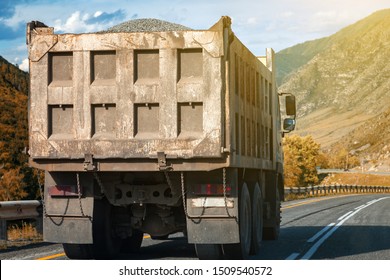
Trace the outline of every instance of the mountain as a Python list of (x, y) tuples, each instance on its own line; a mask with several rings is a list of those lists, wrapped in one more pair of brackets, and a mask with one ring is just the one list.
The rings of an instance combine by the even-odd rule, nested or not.
[(17, 91), (25, 95), (29, 94), (28, 93), (28, 73), (25, 72), (21, 70), (16, 66), (10, 63), (5, 59), (1, 56), (0, 57), (0, 86), (6, 88), (12, 89)]
[[(369, 131), (374, 135), (379, 132), (372, 124), (381, 119), (381, 126), (389, 127), (390, 123), (385, 124), (389, 118), (390, 102), (390, 9), (386, 9), (377, 12), (343, 29), (331, 36), (297, 45), (277, 53), (277, 67), (285, 70), (278, 72), (278, 80), (283, 82), (279, 89), (283, 92), (293, 92), (297, 98), (298, 115), (297, 128), (296, 132), (301, 135), (309, 134), (327, 150), (337, 143), (355, 143), (348, 147), (355, 151), (364, 146), (363, 142), (364, 136)], [(369, 147), (381, 150), (383, 146), (379, 147), (375, 142)], [(359, 143), (363, 145), (356, 147)]]
[(352, 154), (359, 155), (363, 163), (373, 162), (370, 166), (380, 171), (389, 171), (390, 167), (390, 109), (382, 113), (366, 122), (343, 137), (336, 143), (331, 146), (331, 152), (333, 153), (342, 148), (346, 148)]
[(323, 51), (333, 43), (333, 37), (327, 37), (325, 38), (319, 39), (299, 44), (281, 51), (276, 54), (276, 59), (277, 71), (276, 69), (277, 82), (280, 86), (284, 81), (285, 83), (285, 78), (289, 76), (293, 72), (310, 61), (312, 59), (319, 53)]

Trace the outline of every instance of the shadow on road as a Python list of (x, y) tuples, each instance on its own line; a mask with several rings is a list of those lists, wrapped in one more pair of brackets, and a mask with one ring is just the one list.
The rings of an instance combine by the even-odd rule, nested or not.
[[(378, 259), (390, 260), (390, 226), (353, 226), (345, 225), (341, 226), (321, 244), (316, 252), (310, 259), (342, 259), (365, 260), (380, 260)], [(294, 226), (282, 228), (279, 240), (275, 241), (263, 241), (262, 251), (259, 256), (254, 256), (254, 259), (283, 260), (290, 256), (293, 253), (299, 253), (298, 260), (319, 241), (328, 231), (323, 234), (311, 243), (306, 241), (323, 229), (323, 227), (307, 226)]]
[(140, 253), (136, 254), (121, 254), (117, 259), (134, 259), (138, 260), (149, 259), (192, 259), (196, 258), (195, 250), (193, 244), (188, 244), (187, 239), (183, 236), (178, 237), (174, 236), (176, 237), (171, 237), (166, 240), (155, 240), (145, 239), (141, 248)]

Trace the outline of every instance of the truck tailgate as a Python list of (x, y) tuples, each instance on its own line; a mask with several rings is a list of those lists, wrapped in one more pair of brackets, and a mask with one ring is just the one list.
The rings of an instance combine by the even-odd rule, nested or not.
[(30, 129), (30, 155), (32, 159), (80, 159), (91, 153), (94, 158), (156, 158), (158, 152), (163, 152), (169, 157), (178, 158), (209, 157), (221, 157), (222, 142), (224, 77), (223, 66), (223, 30), (121, 33), (54, 34), (52, 28), (39, 27), (30, 38), (29, 49), (31, 83), (29, 111)]

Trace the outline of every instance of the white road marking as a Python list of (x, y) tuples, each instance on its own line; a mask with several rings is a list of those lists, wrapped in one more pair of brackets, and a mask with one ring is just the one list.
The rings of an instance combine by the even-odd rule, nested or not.
[(294, 260), (301, 254), (297, 253), (292, 253), (290, 256), (285, 259), (286, 260)]
[(306, 241), (310, 243), (311, 243), (318, 239), (318, 238), (332, 227), (336, 224), (334, 223), (332, 223), (330, 224), (325, 227), (320, 231), (312, 237), (311, 238)]
[(357, 210), (365, 206), (366, 205), (363, 205), (359, 206), (353, 209), (356, 210)]
[(349, 212), (338, 218), (338, 221), (345, 219), (344, 218), (352, 213), (353, 213), (353, 211), (349, 211)]
[(302, 260), (307, 260), (311, 258), (322, 244), (346, 221), (365, 208), (375, 203), (384, 199), (388, 199), (390, 197), (384, 197), (379, 199), (371, 201), (367, 203), (353, 212), (346, 216), (346, 215), (343, 216), (344, 218), (332, 228), (321, 238), (311, 247), (301, 259)]

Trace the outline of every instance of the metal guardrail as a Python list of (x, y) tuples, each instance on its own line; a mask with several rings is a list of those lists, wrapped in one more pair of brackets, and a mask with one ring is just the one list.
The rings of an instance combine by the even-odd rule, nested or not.
[[(36, 219), (37, 231), (42, 234), (43, 228), (41, 205), (42, 207), (41, 201), (35, 200), (29, 201), (6, 201), (0, 202), (0, 241), (2, 242), (7, 241), (7, 222), (13, 220)], [(390, 186), (371, 186), (349, 185), (330, 185), (326, 186), (321, 185), (317, 186), (312, 186), (297, 188), (284, 188), (285, 194), (307, 194), (316, 195), (338, 193), (390, 193)]]
[(350, 185), (321, 185), (319, 186), (312, 186), (297, 188), (284, 188), (285, 194), (304, 194), (319, 195), (323, 194), (342, 193), (390, 193), (390, 186), (372, 186)]
[(36, 225), (38, 233), (42, 233), (42, 215), (40, 210), (41, 206), (41, 202), (37, 200), (33, 200), (29, 201), (0, 201), (0, 241), (3, 242), (8, 240), (7, 231), (7, 222), (13, 220), (36, 219)]
[(317, 169), (317, 173), (320, 174), (337, 174), (335, 173), (342, 174), (364, 174), (388, 176), (390, 175), (390, 172), (384, 171), (379, 171), (369, 170), (363, 171), (365, 170), (346, 169)]

